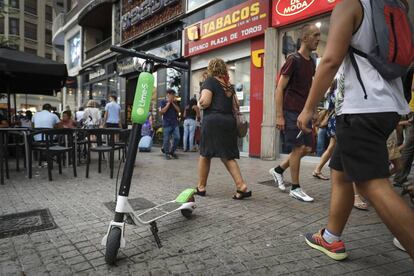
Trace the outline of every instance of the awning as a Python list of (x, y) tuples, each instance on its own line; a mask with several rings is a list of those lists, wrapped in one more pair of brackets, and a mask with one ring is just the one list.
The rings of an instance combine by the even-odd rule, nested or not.
[(112, 13), (112, 4), (116, 2), (116, 0), (93, 0), (81, 11), (78, 17), (78, 25), (83, 26), (95, 27), (97, 28), (108, 25), (108, 19), (111, 23)]
[(58, 91), (62, 88), (67, 77), (67, 69), (65, 64), (58, 63), (58, 62), (31, 54), (7, 48), (0, 48), (0, 92), (7, 93), (21, 93), (30, 94), (53, 95), (54, 91)]

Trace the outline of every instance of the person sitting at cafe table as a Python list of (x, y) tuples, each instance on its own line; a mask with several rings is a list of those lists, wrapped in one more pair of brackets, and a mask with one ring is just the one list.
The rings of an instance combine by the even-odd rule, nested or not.
[(53, 107), (49, 104), (47, 103), (43, 105), (42, 110), (42, 111), (35, 113), (35, 114), (32, 118), (32, 122), (34, 123), (34, 127), (37, 128), (54, 128), (60, 121), (57, 115), (51, 112)]
[(9, 127), (8, 121), (7, 120), (0, 111), (0, 128), (5, 128)]
[(58, 128), (76, 128), (76, 123), (72, 118), (72, 112), (69, 110), (67, 110), (62, 113), (62, 119), (57, 125)]

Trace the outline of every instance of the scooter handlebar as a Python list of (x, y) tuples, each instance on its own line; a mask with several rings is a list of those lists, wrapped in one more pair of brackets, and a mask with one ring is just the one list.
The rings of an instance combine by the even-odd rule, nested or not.
[(111, 51), (119, 53), (127, 56), (131, 56), (153, 61), (167, 66), (176, 67), (182, 69), (187, 70), (190, 68), (188, 64), (182, 62), (172, 61), (169, 60), (164, 58), (161, 58), (152, 54), (148, 54), (131, 49), (127, 49), (122, 47), (112, 45), (110, 48)]

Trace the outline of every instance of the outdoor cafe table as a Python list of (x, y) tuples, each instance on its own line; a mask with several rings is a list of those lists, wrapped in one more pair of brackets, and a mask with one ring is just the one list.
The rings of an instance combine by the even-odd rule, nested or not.
[[(0, 128), (0, 182), (3, 186), (4, 182), (4, 170), (3, 166), (4, 160), (5, 147), (7, 147), (8, 146), (4, 144), (6, 136), (9, 133), (19, 134), (23, 136), (24, 139), (25, 151), (26, 160), (28, 160), (29, 150), (28, 140), (29, 128)], [(28, 176), (28, 174), (29, 166), (26, 165), (26, 170)]]

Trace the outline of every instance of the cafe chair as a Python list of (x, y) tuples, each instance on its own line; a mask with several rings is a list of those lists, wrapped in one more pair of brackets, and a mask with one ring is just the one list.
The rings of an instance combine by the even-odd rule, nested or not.
[(116, 150), (120, 150), (123, 148), (115, 143), (115, 136), (119, 136), (121, 129), (113, 128), (104, 128), (100, 129), (98, 128), (96, 129), (86, 129), (87, 137), (87, 157), (86, 174), (86, 178), (89, 178), (89, 169), (91, 161), (91, 152), (98, 152), (98, 173), (101, 173), (101, 163), (105, 152), (109, 154), (110, 178), (113, 179), (114, 165), (114, 155)]

